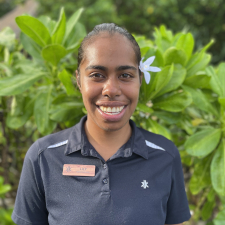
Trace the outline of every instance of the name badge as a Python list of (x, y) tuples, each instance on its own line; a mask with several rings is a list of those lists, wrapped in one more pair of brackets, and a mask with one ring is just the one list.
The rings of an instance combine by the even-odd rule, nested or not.
[(87, 165), (71, 164), (64, 164), (63, 169), (62, 175), (69, 176), (95, 176), (95, 165)]

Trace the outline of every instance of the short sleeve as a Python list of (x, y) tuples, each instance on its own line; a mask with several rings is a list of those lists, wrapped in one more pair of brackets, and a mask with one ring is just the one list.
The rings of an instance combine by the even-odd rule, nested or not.
[(172, 179), (170, 195), (168, 199), (167, 206), (167, 214), (165, 224), (177, 224), (182, 223), (189, 220), (191, 217), (190, 211), (188, 203), (187, 196), (185, 190), (184, 178), (183, 173), (181, 160), (179, 152), (177, 148), (175, 146), (175, 156), (173, 160), (172, 169)]
[(36, 141), (29, 149), (26, 154), (25, 157), (22, 170), (18, 188), (16, 198), (14, 209), (11, 217), (14, 222), (18, 225), (33, 225), (31, 224), (40, 225), (48, 225), (48, 212), (46, 208), (44, 189), (41, 176), (41, 171), (39, 166), (38, 157), (38, 144)]

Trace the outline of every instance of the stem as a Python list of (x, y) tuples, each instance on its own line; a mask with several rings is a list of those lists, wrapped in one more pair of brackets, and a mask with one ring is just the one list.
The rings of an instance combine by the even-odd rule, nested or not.
[(203, 194), (200, 199), (194, 211), (194, 217), (193, 217), (196, 222), (199, 218), (198, 219), (199, 216), (200, 208), (205, 200), (210, 190), (210, 187), (208, 187)]
[(6, 204), (4, 199), (2, 198), (1, 197), (2, 203), (2, 205), (5, 210), (9, 209), (8, 208)]
[[(5, 146), (2, 150), (2, 167), (4, 168), (3, 175), (5, 183), (9, 183), (8, 176), (8, 152), (10, 143), (9, 138), (6, 131), (6, 127), (4, 115), (4, 105), (6, 104), (2, 104), (3, 106), (3, 111), (1, 116), (0, 117), (0, 121), (2, 124), (2, 131), (3, 135), (5, 138), (6, 142)], [(2, 99), (3, 102), (5, 100), (3, 96)], [(5, 116), (6, 118), (6, 114), (5, 112)]]

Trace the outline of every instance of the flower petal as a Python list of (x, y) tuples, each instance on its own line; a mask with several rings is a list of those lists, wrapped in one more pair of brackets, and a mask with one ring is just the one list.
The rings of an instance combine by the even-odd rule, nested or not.
[(150, 82), (150, 73), (149, 73), (145, 71), (144, 72), (145, 80), (147, 84)]
[(153, 56), (149, 58), (143, 63), (146, 65), (151, 65), (153, 62), (155, 58), (155, 56)]
[(161, 69), (157, 67), (152, 67), (150, 66), (148, 71), (154, 72), (158, 72), (162, 70)]

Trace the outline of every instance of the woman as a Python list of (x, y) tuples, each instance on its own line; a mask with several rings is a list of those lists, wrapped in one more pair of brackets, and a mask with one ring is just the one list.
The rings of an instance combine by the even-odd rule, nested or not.
[(47, 224), (54, 225), (63, 225), (76, 224), (80, 225), (93, 224), (100, 225), (117, 224), (140, 225), (148, 224), (152, 225), (179, 224), (190, 219), (190, 214), (184, 184), (181, 161), (179, 152), (172, 142), (161, 136), (136, 127), (135, 123), (130, 119), (138, 102), (139, 93), (143, 76), (139, 70), (139, 66), (141, 58), (140, 49), (134, 38), (125, 30), (113, 24), (102, 24), (97, 26), (84, 39), (79, 50), (78, 68), (76, 72), (77, 82), (82, 95), (87, 114), (73, 127), (37, 140), (28, 151), (25, 158), (20, 181), (14, 210), (12, 216), (13, 221), (18, 225), (31, 224), (43, 225)]

